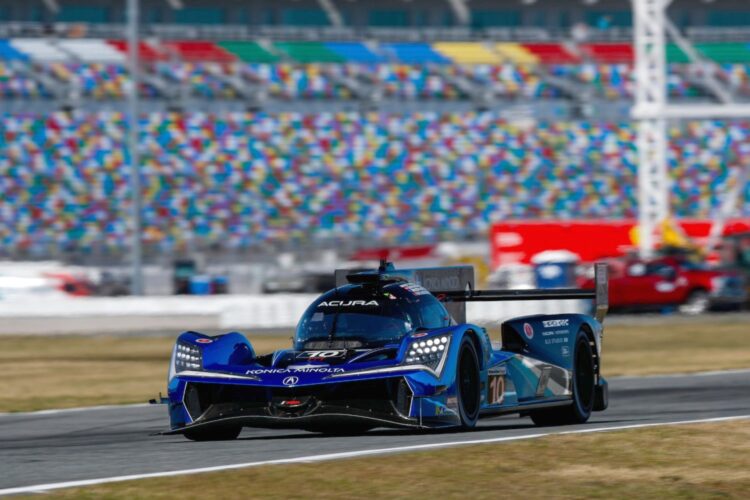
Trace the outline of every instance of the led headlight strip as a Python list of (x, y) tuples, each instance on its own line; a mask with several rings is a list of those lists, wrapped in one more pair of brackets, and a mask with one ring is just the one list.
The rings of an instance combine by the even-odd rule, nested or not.
[(450, 343), (450, 335), (444, 335), (425, 339), (415, 340), (411, 342), (406, 352), (406, 357), (401, 365), (387, 367), (348, 371), (331, 375), (325, 378), (337, 378), (408, 371), (426, 371), (438, 378), (441, 376)]
[(429, 367), (435, 370), (445, 356), (450, 340), (450, 336), (445, 335), (426, 339), (421, 339), (412, 341), (407, 350), (405, 364), (421, 364)]
[(178, 341), (176, 346), (175, 355), (175, 370), (177, 373), (190, 370), (201, 370), (203, 367), (201, 350), (197, 347), (183, 342)]

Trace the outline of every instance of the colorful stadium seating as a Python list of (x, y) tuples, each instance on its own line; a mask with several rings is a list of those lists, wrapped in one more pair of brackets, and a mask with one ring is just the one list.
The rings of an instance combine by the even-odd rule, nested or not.
[[(145, 241), (154, 250), (209, 246), (222, 249), (244, 249), (258, 244), (367, 238), (385, 245), (481, 236), (493, 221), (511, 218), (560, 217), (634, 217), (636, 204), (635, 132), (632, 123), (572, 122), (509, 122), (492, 112), (412, 113), (305, 113), (303, 103), (298, 113), (149, 113), (141, 116)], [(617, 101), (633, 98), (632, 47), (627, 44), (583, 44), (579, 45), (472, 42), (410, 43), (226, 41), (220, 42), (148, 41), (139, 46), (145, 74), (193, 97), (239, 99), (245, 87), (262, 86), (276, 99), (355, 99), (352, 81), (380, 87), (386, 99), (470, 100), (462, 81), (492, 89), (496, 95), (513, 99), (558, 98), (563, 96), (548, 75), (593, 88), (598, 96)], [(126, 151), (127, 119), (121, 112), (77, 111), (42, 114), (0, 114), (0, 250), (44, 255), (68, 249), (125, 252), (128, 244), (129, 182)], [(71, 89), (88, 100), (124, 99), (128, 88), (127, 43), (115, 40), (12, 39), (0, 41), (0, 99), (52, 99), (60, 89)], [(730, 168), (750, 153), (750, 122), (697, 121), (671, 125), (669, 155), (673, 212), (679, 216), (708, 217), (716, 210)], [(726, 85), (740, 96), (750, 96), (750, 49), (747, 44), (699, 43), (701, 53), (722, 65)], [(670, 96), (688, 97), (702, 95), (684, 54), (674, 46), (668, 46)], [(750, 184), (741, 199), (741, 213), (750, 217)], [(147, 98), (160, 95), (147, 78), (141, 89)]]
[(459, 64), (499, 64), (503, 61), (499, 53), (488, 48), (486, 44), (475, 42), (440, 42), (432, 44), (434, 49), (448, 59)]
[(233, 62), (237, 60), (236, 56), (222, 47), (212, 42), (194, 41), (170, 41), (162, 43), (162, 47), (173, 57), (186, 62), (223, 62), (221, 63)]
[(606, 64), (618, 64), (625, 63), (632, 64), (634, 60), (634, 55), (632, 45), (623, 43), (601, 43), (599, 44), (586, 44), (581, 46), (581, 51), (594, 61)]
[(520, 44), (516, 43), (499, 43), (495, 45), (495, 50), (505, 59), (510, 62), (520, 64), (537, 64), (540, 62), (539, 57)]
[(278, 50), (286, 54), (291, 59), (303, 63), (340, 63), (345, 61), (346, 59), (328, 47), (325, 43), (319, 42), (277, 42), (274, 45)]
[(750, 46), (746, 43), (704, 43), (702, 44), (697, 44), (697, 50), (701, 52), (704, 57), (719, 63), (750, 63)]
[(70, 55), (66, 52), (62, 50), (56, 45), (45, 39), (33, 38), (24, 39), (22, 38), (10, 39), (10, 45), (18, 52), (25, 54), (30, 60), (42, 62), (47, 62), (66, 61), (71, 59)]
[(0, 65), (0, 97), (7, 98), (22, 98), (26, 99), (35, 98), (47, 98), (51, 97), (51, 93), (36, 80), (31, 78), (24, 72), (19, 72), (12, 64)]
[[(139, 58), (145, 62), (154, 62), (167, 59), (167, 55), (147, 42), (139, 42), (138, 48)], [(109, 40), (107, 42), (123, 54), (127, 54), (129, 46), (127, 42), (119, 40)]]
[[(634, 217), (636, 208), (635, 130), (631, 124), (590, 122), (510, 123), (493, 113), (404, 114), (362, 113), (188, 113), (154, 113), (142, 116), (141, 148), (144, 202), (144, 237), (148, 246), (156, 250), (209, 246), (232, 250), (270, 242), (296, 242), (362, 238), (387, 244), (433, 241), (483, 235), (492, 222), (511, 218), (570, 217)], [(40, 115), (0, 115), (0, 245), (4, 250), (41, 254), (64, 250), (125, 252), (128, 248), (129, 174), (125, 152), (127, 116), (111, 112)], [(750, 148), (750, 122), (699, 121), (670, 126), (671, 145), (668, 156), (672, 181), (672, 211), (679, 216), (709, 217), (721, 202), (721, 190), (729, 171)], [(741, 201), (741, 213), (750, 217), (750, 184)]]
[(71, 40), (60, 40), (56, 42), (56, 46), (61, 50), (71, 55), (77, 61), (96, 63), (124, 63), (127, 57), (123, 52), (104, 40), (90, 39), (73, 39)]
[[(242, 84), (265, 86), (270, 95), (290, 99), (324, 98), (351, 99), (355, 97), (352, 89), (342, 84), (342, 78), (351, 78), (379, 86), (385, 97), (403, 99), (439, 98), (444, 99), (464, 99), (470, 96), (458, 88), (453, 78), (460, 77), (479, 86), (490, 86), (498, 97), (557, 97), (559, 93), (532, 64), (470, 65), (443, 65), (441, 69), (423, 65), (389, 64), (368, 65), (352, 64), (294, 64), (290, 63), (260, 64), (200, 62), (190, 63), (164, 62), (151, 63), (147, 68), (148, 73), (158, 76), (168, 85), (175, 84), (182, 86), (188, 95), (199, 95), (206, 98), (239, 98), (238, 90), (228, 85), (227, 78), (232, 77)], [(7, 62), (0, 62), (0, 82), (3, 86), (5, 97), (41, 97), (52, 95), (56, 88), (85, 89), (84, 95), (105, 99), (121, 99), (125, 97), (128, 74), (124, 64), (74, 63), (53, 62), (38, 63), (24, 71)], [(600, 97), (615, 100), (632, 98), (634, 87), (631, 68), (624, 64), (588, 64), (575, 65), (548, 65), (547, 73), (570, 81), (593, 86)], [(678, 65), (673, 68), (668, 83), (670, 95), (687, 97), (705, 95), (699, 87), (695, 87), (689, 74)], [(750, 96), (747, 78), (749, 65), (726, 65), (728, 73), (720, 77), (728, 79), (728, 86), (740, 95)], [(158, 90), (142, 83), (142, 94), (158, 98)], [(30, 77), (31, 70), (37, 75), (52, 75), (54, 80), (44, 81)]]
[(329, 50), (337, 54), (347, 62), (360, 63), (378, 63), (385, 62), (385, 59), (371, 50), (365, 43), (359, 42), (328, 42), (325, 45)]
[(409, 64), (425, 64), (436, 63), (440, 64), (449, 63), (450, 60), (437, 51), (432, 48), (430, 44), (424, 43), (388, 43), (386, 44), (381, 44), (382, 50), (390, 55), (394, 60)]
[[(575, 46), (558, 43), (468, 42), (403, 43), (325, 42), (286, 42), (264, 43), (252, 41), (166, 41), (159, 43), (150, 41), (141, 43), (140, 54), (144, 61), (155, 61), (169, 59), (190, 62), (223, 62), (242, 61), (252, 63), (272, 63), (283, 59), (287, 62), (308, 63), (353, 63), (372, 64), (389, 62), (411, 64), (440, 63), (469, 64), (498, 64), (502, 63), (563, 65), (590, 62), (602, 64), (631, 64), (633, 60), (633, 46), (623, 43), (587, 43)], [(0, 60), (31, 60), (41, 62), (57, 61), (109, 63), (122, 62), (127, 50), (127, 43), (121, 40), (16, 38), (8, 40), (0, 40)], [(750, 43), (696, 43), (696, 48), (704, 57), (719, 63), (750, 63)], [(672, 63), (684, 63), (690, 60), (675, 44), (667, 44), (667, 60)]]
[[(632, 67), (626, 63), (612, 64), (583, 63), (572, 65), (545, 65), (543, 72), (536, 64), (506, 63), (501, 64), (423, 65), (395, 63), (371, 64), (290, 63), (262, 64), (238, 62), (173, 62), (161, 52), (157, 54), (165, 60), (148, 62), (145, 66), (146, 73), (160, 77), (170, 88), (173, 83), (182, 86), (186, 95), (199, 95), (206, 98), (240, 98), (239, 91), (226, 81), (231, 77), (239, 86), (259, 85), (265, 87), (270, 95), (287, 99), (328, 98), (353, 99), (357, 94), (343, 80), (365, 83), (378, 86), (386, 98), (409, 99), (435, 98), (448, 99), (467, 99), (471, 95), (457, 86), (456, 77), (479, 87), (490, 87), (497, 97), (559, 97), (561, 91), (546, 81), (547, 75), (594, 87), (595, 95), (612, 100), (632, 99), (634, 89)], [(0, 61), (0, 81), (5, 97), (42, 97), (51, 95), (61, 89), (86, 89), (84, 95), (110, 99), (125, 98), (128, 73), (124, 63), (79, 63), (51, 61), (30, 64), (17, 61)], [(668, 82), (669, 95), (680, 97), (706, 96), (705, 92), (696, 81), (691, 69), (685, 65), (671, 64)], [(750, 96), (750, 88), (747, 81), (750, 64), (725, 64), (726, 73), (716, 76), (725, 80), (729, 88), (741, 96)], [(141, 87), (143, 95), (159, 97), (158, 88), (143, 83)], [(52, 75), (52, 80), (39, 79), (33, 76)], [(105, 85), (108, 89), (95, 89), (96, 85)]]
[(224, 41), (217, 44), (222, 48), (236, 56), (239, 60), (247, 62), (270, 63), (277, 62), (280, 58), (267, 50), (257, 42), (237, 41)]
[(580, 58), (569, 50), (563, 44), (555, 43), (528, 43), (522, 45), (526, 50), (534, 54), (540, 63), (547, 64), (574, 64), (580, 62)]
[(16, 49), (8, 40), (0, 40), (0, 60), (7, 61), (25, 61), (29, 60), (29, 55)]

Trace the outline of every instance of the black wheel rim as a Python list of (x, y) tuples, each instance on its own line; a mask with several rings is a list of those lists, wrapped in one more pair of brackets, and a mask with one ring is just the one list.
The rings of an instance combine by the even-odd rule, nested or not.
[(459, 373), (459, 383), (462, 407), (468, 419), (473, 420), (476, 416), (479, 408), (478, 393), (478, 372), (475, 358), (469, 348), (462, 351)]
[(575, 377), (576, 383), (576, 390), (577, 398), (581, 406), (585, 410), (590, 409), (592, 405), (594, 388), (594, 383), (593, 360), (589, 350), (587, 341), (581, 341), (578, 345), (576, 355)]

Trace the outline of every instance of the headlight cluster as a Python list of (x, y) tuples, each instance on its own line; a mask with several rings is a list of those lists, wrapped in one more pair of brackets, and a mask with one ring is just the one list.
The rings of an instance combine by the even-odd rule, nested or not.
[(202, 356), (201, 351), (198, 347), (182, 342), (178, 342), (176, 346), (175, 359), (175, 368), (176, 372), (179, 372), (187, 370), (197, 370), (202, 369)]
[(422, 364), (434, 369), (437, 367), (447, 351), (450, 340), (450, 336), (440, 336), (422, 340), (416, 340), (411, 343), (407, 351), (407, 355), (405, 361), (408, 364)]

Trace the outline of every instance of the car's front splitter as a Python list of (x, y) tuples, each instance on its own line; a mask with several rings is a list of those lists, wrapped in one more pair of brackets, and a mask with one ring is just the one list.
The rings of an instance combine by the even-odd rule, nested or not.
[(286, 413), (266, 407), (244, 407), (239, 404), (214, 405), (191, 424), (163, 432), (164, 435), (184, 434), (188, 431), (233, 426), (269, 428), (303, 429), (312, 430), (345, 426), (426, 429), (435, 429), (456, 426), (455, 419), (449, 417), (445, 418), (413, 418), (405, 417), (396, 412), (388, 413), (343, 406), (321, 404), (305, 413), (299, 414), (292, 412)]

